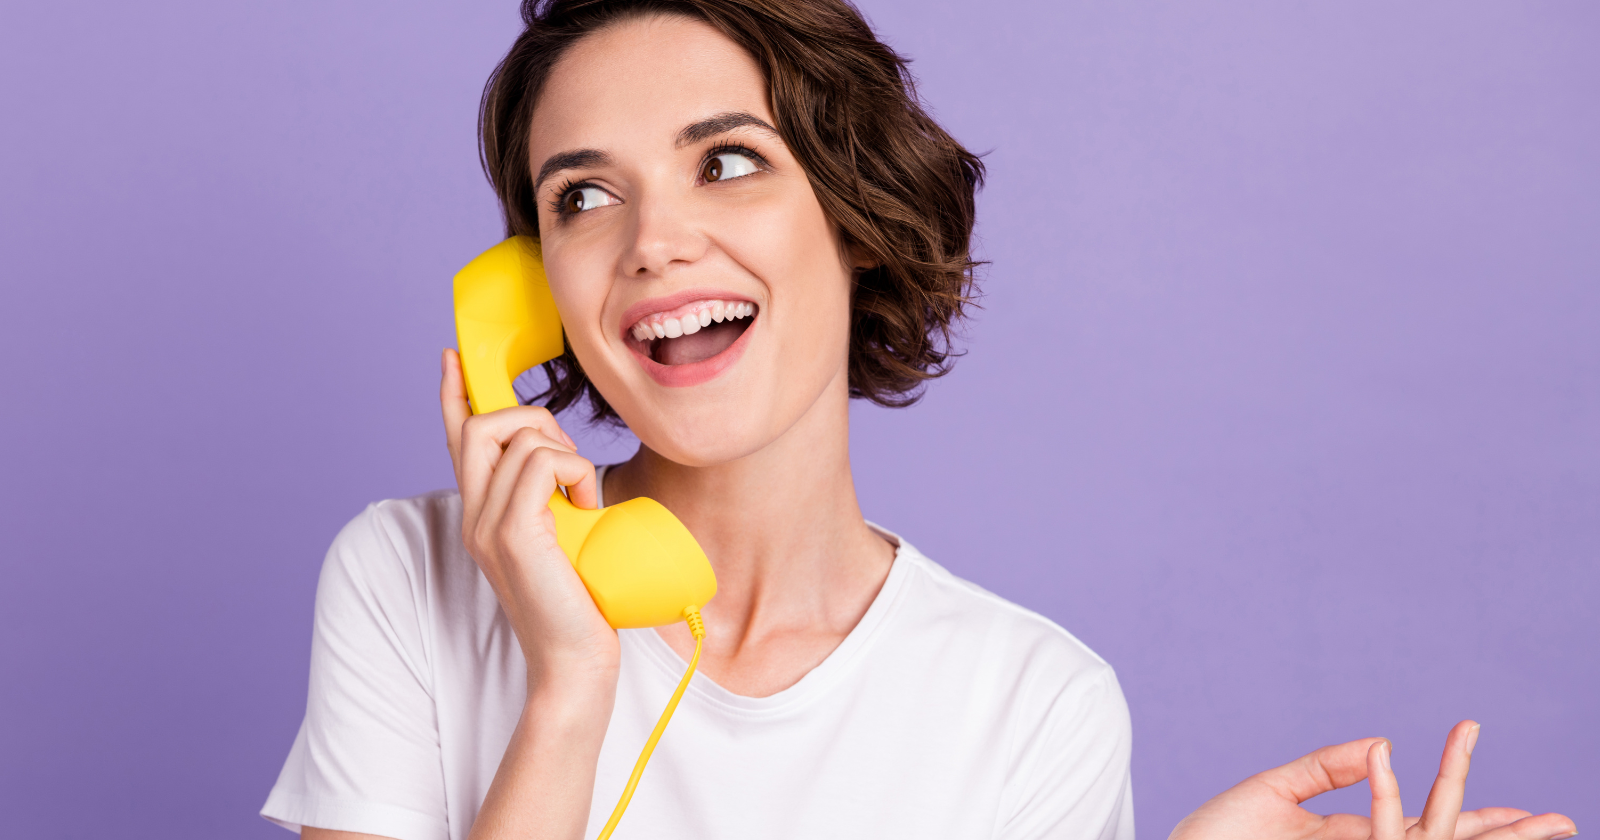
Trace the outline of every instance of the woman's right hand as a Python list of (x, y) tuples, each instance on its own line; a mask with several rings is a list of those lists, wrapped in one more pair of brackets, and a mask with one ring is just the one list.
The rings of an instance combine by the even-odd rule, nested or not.
[(571, 500), (580, 508), (596, 507), (595, 466), (577, 454), (575, 445), (545, 408), (518, 406), (478, 415), (471, 414), (457, 352), (446, 349), (443, 354), (440, 398), (448, 445), (463, 505), (462, 536), (465, 546), (487, 578), (511, 624), (527, 661), (530, 699), (535, 691), (614, 691), (620, 656), (618, 639), (593, 602), (557, 539), (548, 502), (559, 485), (568, 487)]

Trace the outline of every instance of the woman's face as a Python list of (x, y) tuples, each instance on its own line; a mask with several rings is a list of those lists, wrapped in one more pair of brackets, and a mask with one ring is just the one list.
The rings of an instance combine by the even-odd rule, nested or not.
[(842, 409), (846, 402), (852, 269), (836, 227), (825, 215), (801, 166), (775, 132), (764, 75), (753, 58), (706, 23), (665, 15), (620, 23), (581, 40), (562, 57), (547, 79), (534, 113), (530, 152), (545, 265), (570, 344), (588, 376), (646, 446), (673, 461), (695, 467), (723, 463), (765, 448), (812, 410)]

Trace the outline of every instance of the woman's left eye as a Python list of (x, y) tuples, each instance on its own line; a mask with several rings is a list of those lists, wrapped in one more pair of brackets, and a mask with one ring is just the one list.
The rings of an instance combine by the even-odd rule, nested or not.
[(571, 215), (599, 207), (619, 203), (612, 195), (599, 187), (589, 186), (581, 186), (570, 190), (565, 194), (561, 202), (561, 212), (565, 215)]
[(702, 165), (701, 176), (705, 182), (725, 181), (752, 174), (759, 170), (755, 162), (745, 155), (734, 152), (724, 152), (711, 157)]

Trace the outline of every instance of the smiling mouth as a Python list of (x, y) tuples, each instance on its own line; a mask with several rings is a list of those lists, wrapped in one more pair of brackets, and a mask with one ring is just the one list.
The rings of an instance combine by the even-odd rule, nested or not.
[(639, 320), (629, 328), (629, 342), (635, 351), (663, 366), (677, 366), (694, 364), (717, 356), (734, 344), (753, 322), (757, 311), (755, 304), (748, 301), (701, 299), (667, 312), (654, 313)]

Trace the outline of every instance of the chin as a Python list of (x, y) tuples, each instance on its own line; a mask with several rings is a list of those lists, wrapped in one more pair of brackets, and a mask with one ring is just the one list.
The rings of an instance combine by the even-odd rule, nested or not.
[(757, 398), (747, 390), (741, 389), (723, 399), (695, 399), (698, 395), (690, 393), (674, 394), (670, 400), (616, 410), (645, 447), (661, 457), (687, 467), (713, 467), (733, 462), (757, 453), (773, 443), (791, 425), (772, 416), (771, 403)]

